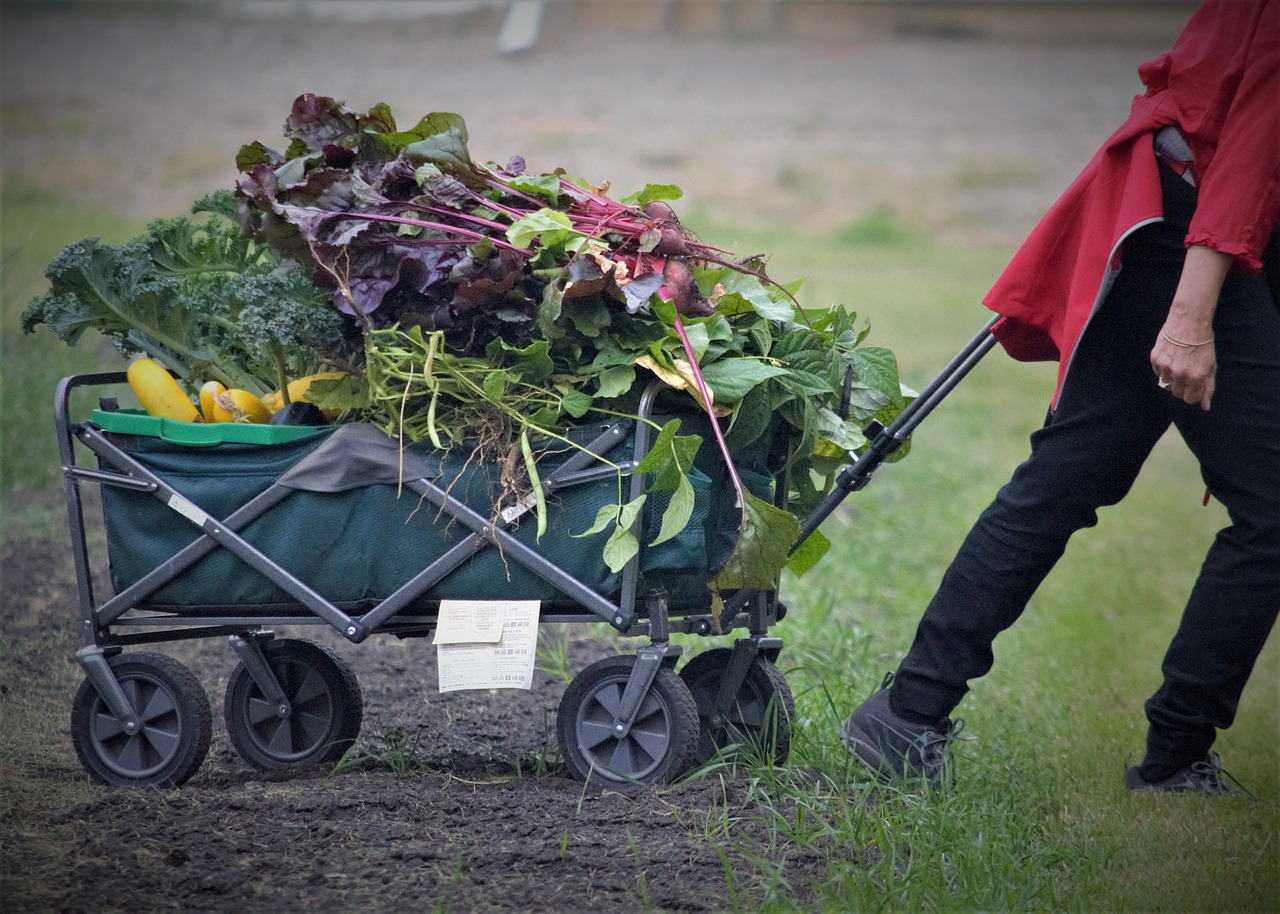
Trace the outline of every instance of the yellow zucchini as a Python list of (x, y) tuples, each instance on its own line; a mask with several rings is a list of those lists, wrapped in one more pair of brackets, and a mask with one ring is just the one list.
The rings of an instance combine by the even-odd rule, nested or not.
[(145, 411), (152, 416), (190, 422), (201, 421), (200, 413), (186, 392), (163, 366), (148, 358), (138, 358), (130, 364), (126, 373), (129, 386)]
[(240, 389), (229, 389), (213, 396), (213, 412), (216, 422), (268, 423), (270, 419), (270, 413), (259, 398), (250, 392)]
[[(287, 388), (290, 402), (307, 402), (306, 393), (312, 382), (318, 380), (340, 379), (346, 376), (346, 372), (334, 371), (312, 374), (289, 382)], [(263, 397), (262, 402), (272, 415), (284, 406), (283, 393), (278, 390)], [(336, 417), (339, 411), (333, 410), (322, 410), (326, 417), (332, 420)]]
[(205, 422), (216, 422), (215, 409), (215, 397), (227, 391), (225, 386), (216, 380), (211, 380), (202, 385), (199, 392), (200, 410)]

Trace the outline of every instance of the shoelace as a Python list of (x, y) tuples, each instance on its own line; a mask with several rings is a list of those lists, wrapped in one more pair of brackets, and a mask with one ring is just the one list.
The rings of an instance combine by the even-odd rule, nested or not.
[(929, 763), (941, 765), (942, 757), (952, 742), (959, 740), (972, 741), (976, 737), (963, 737), (959, 735), (964, 729), (965, 723), (963, 718), (956, 718), (945, 731), (929, 729), (919, 736), (919, 751), (922, 759)]
[(1216, 752), (1210, 751), (1206, 760), (1194, 763), (1189, 767), (1193, 775), (1210, 785), (1213, 793), (1226, 794), (1232, 790), (1225, 782), (1224, 778), (1230, 781), (1238, 789), (1252, 800), (1256, 802), (1258, 798), (1237, 779), (1221, 765), (1220, 757)]

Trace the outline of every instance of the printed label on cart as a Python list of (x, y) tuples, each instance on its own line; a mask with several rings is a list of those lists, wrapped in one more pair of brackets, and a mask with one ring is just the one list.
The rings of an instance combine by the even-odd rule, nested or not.
[(503, 509), (500, 513), (502, 520), (508, 524), (527, 513), (535, 507), (537, 502), (537, 497), (535, 492), (528, 493), (511, 506)]
[(435, 637), (440, 692), (474, 689), (512, 688), (531, 689), (535, 665), (540, 601), (483, 601), (443, 600), (440, 605)]
[(175, 492), (167, 501), (169, 507), (198, 526), (203, 527), (208, 518), (207, 514), (197, 506)]

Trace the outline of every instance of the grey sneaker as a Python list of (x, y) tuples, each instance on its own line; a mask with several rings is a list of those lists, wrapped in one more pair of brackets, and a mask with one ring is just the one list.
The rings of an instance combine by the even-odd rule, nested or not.
[(1149, 782), (1143, 779), (1137, 766), (1125, 766), (1124, 785), (1131, 791), (1149, 790), (1155, 792), (1186, 793), (1197, 793), (1210, 796), (1227, 796), (1242, 792), (1256, 800), (1253, 794), (1243, 788), (1235, 778), (1221, 766), (1220, 758), (1216, 752), (1209, 751), (1203, 760), (1194, 763), (1159, 781)]
[(889, 674), (875, 694), (857, 707), (841, 725), (839, 733), (842, 744), (867, 768), (885, 782), (923, 780), (932, 786), (954, 781), (954, 774), (948, 763), (949, 746), (963, 728), (963, 721), (945, 719), (934, 726), (909, 722), (893, 712), (889, 702), (889, 689), (893, 676)]

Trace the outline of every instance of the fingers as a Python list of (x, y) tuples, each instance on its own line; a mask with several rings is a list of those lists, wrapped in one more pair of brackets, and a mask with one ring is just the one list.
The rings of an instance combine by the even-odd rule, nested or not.
[(1156, 346), (1151, 355), (1151, 363), (1158, 385), (1172, 396), (1190, 405), (1198, 405), (1206, 412), (1210, 407), (1215, 388), (1216, 358), (1211, 346), (1197, 352), (1181, 351), (1175, 348), (1171, 353), (1167, 347)]
[(1204, 390), (1200, 400), (1200, 405), (1201, 409), (1207, 412), (1210, 408), (1212, 398), (1215, 388), (1215, 380), (1212, 375), (1204, 386)]
[(1169, 373), (1162, 375), (1158, 370), (1156, 374), (1158, 386), (1174, 397), (1190, 405), (1199, 405), (1202, 410), (1209, 411), (1215, 387), (1214, 375), (1211, 375), (1204, 379), (1191, 380)]

